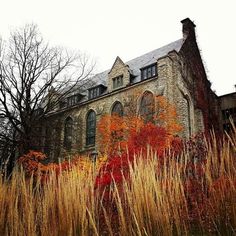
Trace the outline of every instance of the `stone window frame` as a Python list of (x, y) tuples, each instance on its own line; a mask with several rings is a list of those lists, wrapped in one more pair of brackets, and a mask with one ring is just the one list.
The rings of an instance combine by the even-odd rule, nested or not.
[(124, 115), (124, 109), (122, 103), (118, 101), (116, 101), (112, 106), (111, 113), (112, 115), (116, 114), (121, 117)]
[(150, 65), (149, 65), (140, 69), (141, 71), (141, 80), (144, 80), (152, 78), (157, 76), (157, 63), (155, 63)]
[(140, 108), (139, 113), (140, 115), (146, 123), (149, 122), (153, 122), (154, 118), (155, 108), (155, 101), (153, 93), (149, 91), (145, 91), (142, 96), (140, 100)]
[(113, 83), (113, 89), (115, 89), (119, 88), (123, 86), (123, 75), (124, 74), (120, 75), (112, 79)]
[(86, 146), (93, 146), (95, 145), (96, 131), (96, 114), (94, 110), (89, 110), (91, 111), (88, 111), (86, 118)]
[(64, 147), (66, 150), (70, 150), (72, 147), (73, 131), (74, 122), (71, 116), (69, 116), (65, 119), (64, 124)]

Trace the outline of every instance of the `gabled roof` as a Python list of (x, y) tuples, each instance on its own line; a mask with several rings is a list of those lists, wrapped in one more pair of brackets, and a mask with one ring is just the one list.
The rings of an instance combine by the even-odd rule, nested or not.
[(108, 71), (108, 75), (110, 73), (117, 62), (121, 63), (124, 67), (125, 65), (125, 64), (119, 56), (117, 56), (114, 63), (113, 64), (109, 72)]
[[(154, 63), (160, 58), (166, 56), (169, 52), (174, 51), (179, 52), (180, 49), (183, 44), (183, 39), (179, 39), (179, 40), (173, 42), (169, 44), (155, 50), (149, 52), (143, 55), (133, 59), (123, 64), (127, 65), (129, 70), (133, 77), (132, 83), (136, 83), (140, 81), (141, 81), (141, 76), (140, 69), (146, 66), (150, 65)], [(80, 92), (83, 96), (80, 102), (84, 102), (88, 100), (88, 90), (97, 86), (100, 85), (107, 87), (108, 75), (111, 70), (112, 69), (110, 69), (103, 72), (97, 74), (92, 77), (93, 78), (88, 79), (88, 83), (85, 83), (82, 87)], [(78, 93), (76, 86), (71, 93), (71, 95)], [(112, 67), (113, 67), (116, 61), (119, 60), (123, 62), (119, 57), (116, 57), (116, 59)], [(105, 95), (106, 91), (104, 91)]]
[[(129, 66), (129, 69), (136, 78), (133, 82), (135, 83), (140, 81), (141, 80), (140, 73), (140, 68), (150, 65), (154, 63), (160, 58), (167, 55), (170, 52), (174, 50), (178, 52), (179, 52), (183, 43), (183, 39), (179, 39), (179, 40), (173, 42), (169, 44), (140, 56), (125, 63), (124, 64)], [(100, 84), (107, 85), (108, 74), (110, 70), (107, 70), (103, 72), (96, 75), (91, 79), (93, 79), (95, 83)]]

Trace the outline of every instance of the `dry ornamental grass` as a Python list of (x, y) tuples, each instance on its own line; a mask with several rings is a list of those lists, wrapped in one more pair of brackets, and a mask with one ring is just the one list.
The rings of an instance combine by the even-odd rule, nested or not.
[[(77, 165), (59, 175), (52, 171), (46, 181), (42, 184), (40, 175), (27, 177), (21, 168), (14, 170), (10, 179), (0, 178), (0, 235), (85, 235), (172, 235), (236, 235), (236, 131), (234, 126), (234, 132), (230, 135), (226, 135), (220, 140), (216, 138), (213, 133), (208, 141), (201, 139), (201, 145), (194, 140), (180, 155), (176, 156), (167, 153), (161, 160), (153, 150), (147, 148), (147, 153), (138, 154), (126, 163), (125, 169), (117, 172), (114, 165), (114, 172), (110, 169), (103, 168), (99, 171), (92, 165), (88, 166), (86, 171), (81, 171)], [(200, 155), (197, 148), (205, 154)], [(109, 159), (107, 164), (109, 168)]]

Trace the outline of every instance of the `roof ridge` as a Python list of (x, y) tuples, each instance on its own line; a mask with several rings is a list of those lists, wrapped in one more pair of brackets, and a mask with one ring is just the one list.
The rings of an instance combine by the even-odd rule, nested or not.
[[(136, 57), (125, 62), (123, 63), (126, 64), (127, 64), (137, 59), (145, 56), (151, 53), (161, 49), (164, 48), (165, 48), (171, 45), (180, 41), (183, 41), (183, 38), (181, 38), (165, 45), (150, 51), (146, 53)], [(105, 72), (109, 72), (110, 70), (111, 69), (108, 69), (104, 70), (95, 74), (94, 76), (95, 76), (105, 73)]]
[(163, 48), (165, 48), (169, 46), (182, 40), (183, 42), (183, 38), (181, 38), (165, 45), (150, 51), (146, 53), (141, 55), (141, 56), (136, 57), (126, 62), (125, 63), (125, 64), (137, 59), (145, 56), (149, 54), (162, 49)]
[[(123, 63), (127, 66), (129, 66), (130, 71), (137, 77), (135, 81), (133, 82), (138, 82), (140, 79), (140, 68), (142, 68), (156, 62), (157, 59), (162, 57), (168, 54), (168, 52), (175, 50), (178, 52), (181, 48), (183, 44), (183, 38), (181, 38), (177, 40), (163, 46), (159, 48), (153, 50), (149, 52)], [(106, 84), (107, 82), (107, 77), (111, 69), (108, 69), (96, 74), (95, 74), (93, 78), (95, 79), (96, 83), (102, 83)], [(117, 61), (117, 56), (116, 59)]]

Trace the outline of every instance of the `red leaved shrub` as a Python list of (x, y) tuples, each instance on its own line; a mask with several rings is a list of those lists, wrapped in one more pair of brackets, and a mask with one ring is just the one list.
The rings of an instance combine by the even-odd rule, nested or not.
[(162, 127), (157, 126), (152, 123), (148, 123), (142, 127), (141, 128), (138, 132), (132, 134), (128, 142), (128, 147), (130, 151), (138, 152), (143, 151), (141, 152), (146, 153), (148, 147), (149, 147), (155, 151), (156, 151), (158, 155), (162, 156), (166, 147), (167, 147), (168, 135), (165, 129)]
[[(110, 156), (106, 164), (101, 168), (96, 180), (95, 184), (95, 188), (98, 188), (103, 191), (106, 187), (114, 183), (118, 184), (121, 183), (124, 178), (126, 179), (129, 177), (129, 173), (130, 165), (133, 165), (134, 158), (135, 154), (138, 154), (142, 152), (142, 155), (137, 155), (146, 159), (148, 150), (149, 149), (156, 153), (161, 162), (167, 148), (171, 148), (168, 150), (175, 155), (179, 154), (182, 150), (183, 145), (181, 139), (172, 137), (169, 136), (164, 128), (155, 125), (151, 123), (146, 123), (148, 124), (143, 125), (140, 129), (135, 132), (133, 131), (129, 138), (127, 142), (128, 145), (127, 150), (124, 154), (124, 152), (119, 155)], [(171, 141), (171, 147), (170, 143)]]

